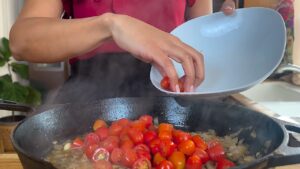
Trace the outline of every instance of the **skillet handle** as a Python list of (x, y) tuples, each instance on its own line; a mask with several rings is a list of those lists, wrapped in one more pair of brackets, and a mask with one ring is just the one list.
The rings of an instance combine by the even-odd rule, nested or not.
[(15, 111), (28, 112), (32, 112), (33, 110), (33, 108), (31, 106), (23, 104), (17, 103), (13, 101), (4, 100), (0, 99), (0, 110), (6, 110)]
[(276, 119), (276, 121), (277, 121), (284, 126), (288, 135), (288, 139), (284, 140), (282, 145), (275, 151), (273, 156), (271, 156), (268, 165), (270, 167), (280, 166), (300, 163), (300, 125), (295, 124)]

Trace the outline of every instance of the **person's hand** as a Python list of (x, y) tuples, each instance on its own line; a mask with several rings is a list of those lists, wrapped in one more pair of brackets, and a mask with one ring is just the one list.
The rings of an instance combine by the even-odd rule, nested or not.
[(221, 11), (226, 15), (230, 15), (234, 13), (235, 9), (235, 2), (232, 0), (225, 0), (223, 4), (222, 3)]
[(134, 55), (137, 58), (145, 62), (150, 63), (158, 69), (163, 76), (169, 76), (171, 85), (171, 90), (174, 91), (179, 92), (178, 80), (178, 76), (171, 59), (173, 59), (178, 62), (182, 64), (185, 74), (185, 78), (184, 91), (192, 91), (203, 81), (204, 77), (204, 66), (203, 55), (191, 47), (184, 43), (174, 36), (168, 33), (162, 31), (150, 25), (138, 20), (128, 16), (111, 14), (112, 15), (111, 23), (109, 24), (113, 39), (120, 47)]

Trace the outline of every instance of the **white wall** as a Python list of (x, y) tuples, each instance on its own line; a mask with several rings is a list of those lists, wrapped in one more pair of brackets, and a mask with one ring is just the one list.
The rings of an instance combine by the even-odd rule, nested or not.
[(0, 37), (4, 37), (2, 36), (8, 37), (9, 31), (17, 16), (23, 4), (23, 0), (0, 0)]
[(293, 58), (294, 64), (296, 64), (300, 66), (300, 0), (296, 0), (294, 1), (295, 13), (295, 40), (294, 45)]

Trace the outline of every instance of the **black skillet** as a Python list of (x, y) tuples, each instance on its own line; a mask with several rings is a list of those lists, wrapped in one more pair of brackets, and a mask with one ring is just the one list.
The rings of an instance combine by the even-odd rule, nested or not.
[[(300, 133), (300, 126), (293, 125), (276, 120), (261, 113), (250, 110), (240, 106), (201, 100), (190, 102), (181, 106), (174, 98), (166, 97), (156, 97), (154, 98), (122, 98), (108, 99), (87, 104), (71, 104), (57, 105), (52, 108), (32, 116), (23, 121), (17, 126), (12, 134), (12, 138), (13, 144), (18, 154), (25, 169), (54, 169), (52, 165), (42, 159), (51, 151), (53, 141), (62, 141), (85, 133), (91, 131), (91, 127), (95, 119), (100, 118), (110, 122), (122, 118), (135, 119), (144, 114), (148, 114), (158, 117), (159, 122), (169, 122), (180, 128), (190, 131), (206, 131), (213, 128), (220, 136), (228, 134), (244, 129), (240, 134), (239, 138), (244, 140), (250, 146), (249, 149), (252, 155), (259, 153), (263, 156), (250, 164), (237, 166), (236, 168), (266, 168), (290, 164), (300, 163), (300, 144), (292, 135)], [(255, 138), (250, 135), (253, 130), (257, 133)], [(270, 146), (266, 148), (266, 142), (270, 142)]]

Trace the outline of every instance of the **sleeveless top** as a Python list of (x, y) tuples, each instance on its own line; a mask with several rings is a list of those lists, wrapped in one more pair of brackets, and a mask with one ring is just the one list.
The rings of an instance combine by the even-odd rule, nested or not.
[[(187, 5), (191, 7), (195, 2), (195, 0), (62, 0), (64, 9), (66, 13), (74, 18), (85, 18), (99, 15), (110, 12), (110, 13), (123, 14), (136, 18), (149, 24), (157, 28), (166, 32), (170, 32), (185, 21), (185, 10)], [(78, 60), (88, 59), (97, 53), (114, 53), (125, 52), (117, 46), (114, 42), (107, 42), (102, 45), (94, 50), (82, 56), (75, 57), (70, 60), (70, 63), (75, 62)]]

